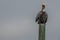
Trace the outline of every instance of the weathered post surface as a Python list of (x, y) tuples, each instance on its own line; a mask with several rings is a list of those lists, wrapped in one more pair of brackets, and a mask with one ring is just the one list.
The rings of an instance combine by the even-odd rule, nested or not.
[(39, 24), (39, 40), (45, 40), (45, 24)]
[(48, 16), (45, 10), (45, 4), (42, 4), (42, 8), (40, 12), (37, 14), (36, 19), (35, 21), (38, 22), (39, 26), (39, 36), (38, 40), (45, 40), (45, 30), (46, 24), (48, 17)]

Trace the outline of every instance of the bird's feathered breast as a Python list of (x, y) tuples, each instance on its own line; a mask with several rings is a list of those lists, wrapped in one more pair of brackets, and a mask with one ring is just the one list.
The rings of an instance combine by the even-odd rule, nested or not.
[(48, 18), (47, 14), (44, 10), (44, 13), (43, 10), (41, 16), (40, 14), (40, 19), (39, 19), (41, 23), (46, 23), (47, 22), (47, 18)]
[[(37, 15), (37, 17), (36, 18), (38, 22), (41, 23), (46, 23), (47, 21), (48, 16), (46, 12), (44, 11), (40, 11)], [(38, 21), (38, 20), (39, 20), (40, 21)]]

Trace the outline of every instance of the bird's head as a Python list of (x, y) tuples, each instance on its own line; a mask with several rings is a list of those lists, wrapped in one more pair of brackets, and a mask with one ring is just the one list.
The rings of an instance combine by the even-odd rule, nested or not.
[(45, 8), (45, 3), (43, 3), (42, 6), (42, 10), (46, 9)]

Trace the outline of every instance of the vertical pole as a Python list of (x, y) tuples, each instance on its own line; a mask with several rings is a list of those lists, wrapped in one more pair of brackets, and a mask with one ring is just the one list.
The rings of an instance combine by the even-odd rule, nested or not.
[(45, 40), (45, 24), (39, 24), (39, 40)]

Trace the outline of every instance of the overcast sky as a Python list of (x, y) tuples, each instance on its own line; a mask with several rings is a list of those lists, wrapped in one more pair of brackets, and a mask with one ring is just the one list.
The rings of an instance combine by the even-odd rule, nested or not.
[[(42, 0), (0, 0), (0, 40), (38, 40), (38, 25), (39, 24), (35, 23), (35, 19), (36, 15), (41, 9)], [(46, 25), (46, 40), (60, 40), (60, 0), (46, 0), (46, 11), (48, 14), (48, 21)]]

